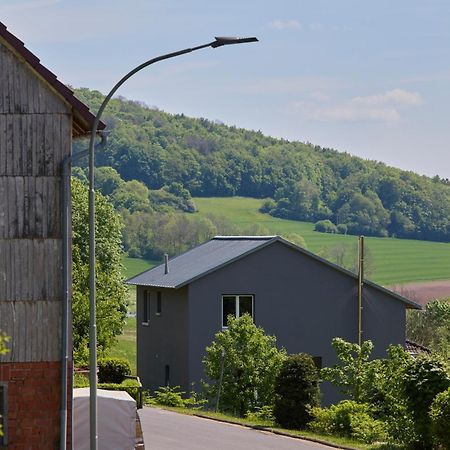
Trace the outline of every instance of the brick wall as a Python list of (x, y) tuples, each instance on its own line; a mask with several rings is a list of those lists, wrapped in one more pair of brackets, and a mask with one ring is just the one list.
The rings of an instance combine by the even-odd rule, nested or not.
[[(0, 382), (7, 382), (8, 398), (7, 426), (8, 432), (8, 450), (50, 450), (59, 448), (60, 424), (61, 361), (52, 362), (0, 363)], [(69, 409), (68, 425), (70, 426), (70, 404)], [(70, 398), (71, 390), (67, 390)]]

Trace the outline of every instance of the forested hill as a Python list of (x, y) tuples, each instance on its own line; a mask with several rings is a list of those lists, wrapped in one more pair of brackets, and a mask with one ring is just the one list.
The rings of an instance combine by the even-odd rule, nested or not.
[[(364, 160), (334, 150), (313, 145), (268, 137), (259, 132), (245, 130), (227, 126), (204, 119), (192, 119), (182, 115), (172, 115), (136, 102), (120, 98), (112, 100), (103, 118), (111, 132), (107, 149), (98, 153), (96, 165), (114, 167), (125, 180), (139, 180), (151, 189), (158, 189), (178, 181), (194, 196), (243, 196), (269, 199), (263, 209), (274, 216), (315, 222), (326, 219), (332, 221), (324, 228), (333, 231), (379, 236), (392, 236), (445, 241), (450, 241), (450, 185), (448, 180), (427, 177), (389, 167), (380, 162)], [(96, 112), (103, 98), (100, 93), (83, 88), (75, 90), (78, 97)]]

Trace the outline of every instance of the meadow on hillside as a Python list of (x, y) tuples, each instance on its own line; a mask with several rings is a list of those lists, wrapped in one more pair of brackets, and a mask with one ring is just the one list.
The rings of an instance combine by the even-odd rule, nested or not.
[[(370, 279), (382, 285), (389, 286), (419, 281), (427, 281), (443, 279), (450, 279), (450, 244), (446, 243), (390, 238), (367, 237), (365, 240), (366, 246), (372, 257), (374, 269)], [(314, 231), (314, 223), (280, 219), (258, 212), (263, 200), (259, 199), (238, 197), (223, 197), (205, 198), (195, 197), (194, 201), (198, 210), (197, 215), (204, 216), (211, 214), (226, 217), (229, 221), (242, 226), (256, 223), (266, 227), (270, 234), (287, 235), (293, 233), (299, 234), (305, 239), (308, 250), (319, 254), (325, 247), (332, 247), (343, 243), (350, 246), (356, 244), (357, 236), (321, 233)]]

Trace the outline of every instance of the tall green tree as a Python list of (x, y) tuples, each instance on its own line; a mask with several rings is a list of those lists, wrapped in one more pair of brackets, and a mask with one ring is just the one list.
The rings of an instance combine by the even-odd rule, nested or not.
[[(122, 258), (121, 237), (122, 222), (119, 215), (115, 212), (113, 207), (102, 194), (96, 192), (96, 293), (97, 315), (97, 342), (99, 353), (104, 354), (114, 342), (116, 336), (121, 334), (127, 310), (126, 289), (123, 283), (121, 256)], [(88, 351), (89, 325), (89, 267), (88, 190), (78, 179), (72, 178), (72, 274), (73, 344), (75, 363), (86, 363)]]
[(215, 399), (221, 378), (222, 356), (223, 353), (223, 373), (220, 403), (220, 409), (244, 416), (249, 411), (254, 411), (257, 407), (274, 404), (274, 386), (276, 376), (286, 355), (284, 350), (278, 350), (276, 346), (276, 338), (265, 334), (264, 330), (254, 324), (253, 320), (247, 313), (237, 319), (229, 315), (227, 329), (217, 333), (213, 342), (206, 350), (206, 355), (203, 361), (206, 374), (214, 383), (209, 389), (209, 394)]

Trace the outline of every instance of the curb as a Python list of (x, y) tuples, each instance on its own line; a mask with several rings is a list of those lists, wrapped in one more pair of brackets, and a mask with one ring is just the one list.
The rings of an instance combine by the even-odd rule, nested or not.
[(195, 413), (191, 415), (201, 418), (234, 425), (238, 425), (244, 427), (260, 431), (264, 431), (279, 435), (296, 439), (308, 441), (328, 446), (334, 448), (346, 450), (358, 450), (354, 447), (349, 447), (338, 444), (332, 443), (318, 439), (304, 436), (293, 435), (286, 432), (281, 431), (268, 427), (257, 425), (243, 424), (235, 421), (210, 417), (199, 413)]

